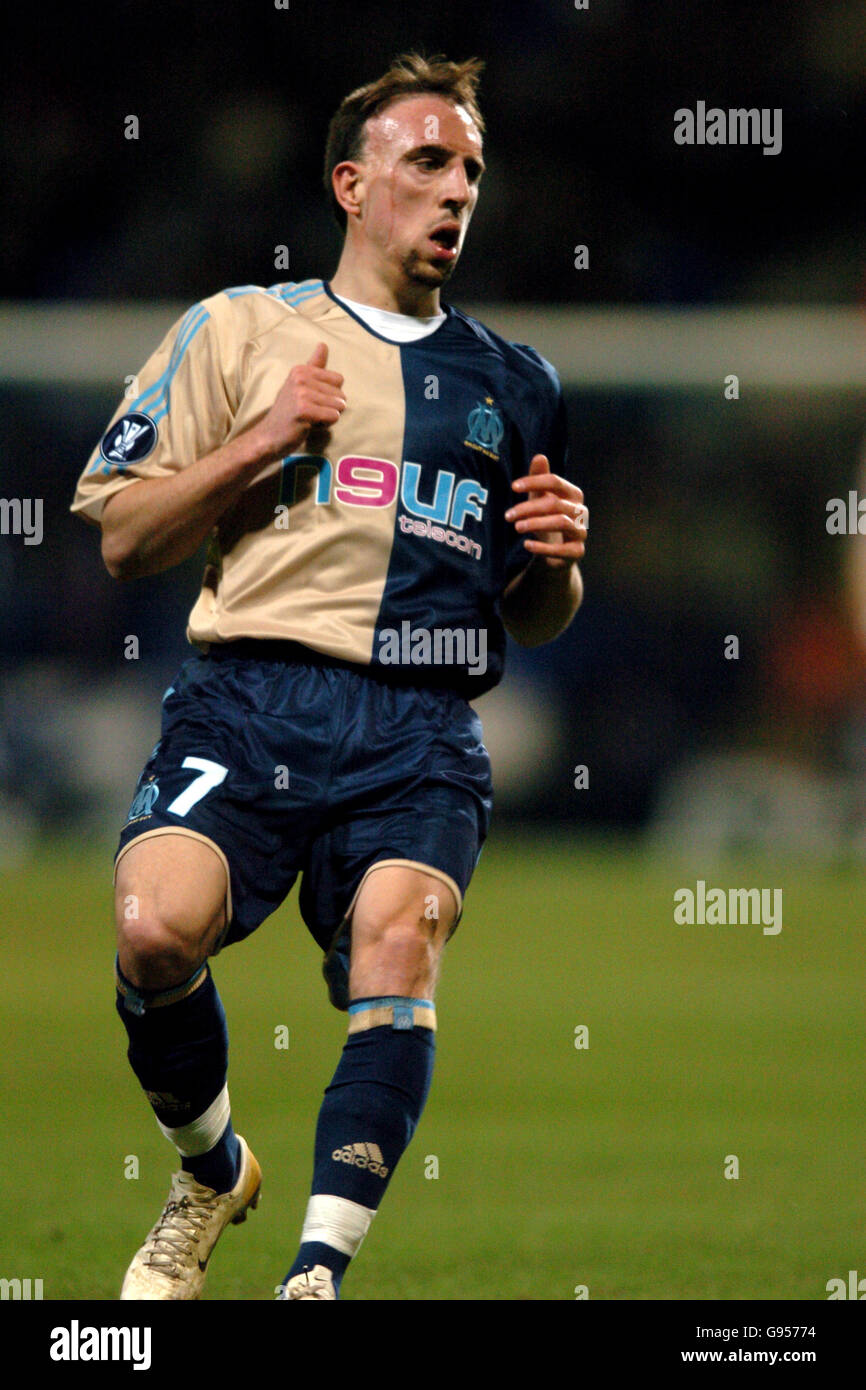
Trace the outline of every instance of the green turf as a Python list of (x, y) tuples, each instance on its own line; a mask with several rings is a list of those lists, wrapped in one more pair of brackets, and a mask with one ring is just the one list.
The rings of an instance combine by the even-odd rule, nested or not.
[[(437, 1073), (427, 1111), (343, 1290), (346, 1299), (572, 1299), (579, 1284), (595, 1299), (825, 1299), (828, 1279), (866, 1268), (862, 1231), (864, 1074), (863, 1041), (864, 954), (856, 873), (789, 862), (686, 866), (648, 859), (631, 846), (588, 850), (539, 828), (493, 837), (475, 877), (460, 930), (449, 947), (440, 989)], [(122, 1030), (112, 1010), (110, 888), (103, 859), (79, 849), (47, 852), (38, 864), (4, 876), (0, 909), (0, 1015), (3, 1139), (0, 1166), (0, 1277), (43, 1278), (45, 1298), (114, 1299), (125, 1265), (162, 1205), (173, 1163), (125, 1060)], [(268, 1299), (292, 1258), (306, 1197), (315, 1112), (342, 1045), (345, 1021), (327, 1005), (316, 951), (291, 901), (249, 941), (226, 952), (214, 966), (232, 1038), (231, 1086), (236, 1127), (251, 1141), (265, 1171), (262, 1205), (244, 1227), (228, 1230), (212, 1262), (207, 1299)], [(769, 937), (757, 926), (677, 926), (673, 919), (673, 891), (701, 876), (714, 885), (782, 887), (784, 930)], [(291, 1030), (288, 1051), (273, 1046), (279, 1024)], [(575, 1026), (589, 1028), (589, 1048), (574, 1048)], [(739, 1179), (723, 1176), (728, 1154), (739, 1158)], [(138, 1158), (139, 1178), (123, 1176), (128, 1155)]]

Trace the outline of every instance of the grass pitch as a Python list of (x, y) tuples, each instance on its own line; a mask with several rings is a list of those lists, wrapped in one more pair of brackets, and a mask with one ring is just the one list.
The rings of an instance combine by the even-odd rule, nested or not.
[[(863, 1044), (864, 953), (855, 870), (753, 860), (709, 868), (648, 858), (632, 846), (590, 848), (534, 827), (493, 834), (471, 888), (462, 925), (448, 949), (439, 994), (437, 1067), (430, 1101), (365, 1244), (343, 1283), (343, 1297), (358, 1300), (572, 1300), (581, 1285), (594, 1300), (826, 1299), (827, 1280), (864, 1268), (862, 1119), (866, 1102)], [(125, 1037), (113, 1010), (110, 857), (64, 847), (3, 878), (0, 944), (0, 1014), (3, 1139), (0, 1173), (0, 1277), (42, 1278), (45, 1299), (115, 1299), (126, 1265), (163, 1204), (173, 1161), (125, 1060)], [(300, 922), (294, 897), (249, 940), (225, 951), (214, 971), (230, 1019), (232, 1114), (264, 1169), (263, 1201), (244, 1227), (228, 1229), (212, 1261), (206, 1300), (268, 1300), (294, 1255), (308, 1189), (315, 1115), (345, 1037), (345, 1019), (330, 1008), (319, 972), (319, 953)], [(784, 894), (783, 930), (771, 937), (759, 925), (679, 926), (673, 920), (673, 891), (699, 878), (715, 885), (780, 887)]]

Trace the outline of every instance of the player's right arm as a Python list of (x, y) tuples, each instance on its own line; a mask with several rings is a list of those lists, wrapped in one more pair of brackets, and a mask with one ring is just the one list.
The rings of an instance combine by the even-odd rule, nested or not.
[(103, 529), (103, 557), (111, 575), (127, 579), (167, 569), (192, 555), (224, 512), (252, 482), (279, 469), (281, 459), (302, 446), (312, 426), (334, 424), (344, 406), (341, 375), (327, 369), (327, 344), (317, 344), (309, 360), (293, 367), (273, 401), (243, 412), (249, 363), (256, 354), (255, 341), (262, 331), (280, 321), (285, 310), (251, 287), (238, 293), (224, 292), (196, 304), (177, 321), (135, 378), (79, 479), (72, 510)]
[(111, 576), (118, 579), (129, 579), (162, 572), (193, 555), (223, 513), (253, 481), (288, 454), (299, 449), (313, 425), (335, 425), (347, 403), (342, 394), (343, 375), (327, 370), (327, 345), (318, 343), (307, 363), (293, 366), (271, 409), (257, 425), (168, 477), (146, 479), (113, 494), (102, 506), (102, 557)]
[(259, 424), (170, 477), (144, 480), (109, 497), (101, 513), (101, 552), (108, 571), (115, 580), (130, 580), (169, 569), (194, 554), (227, 508), (267, 467), (300, 448), (313, 425), (335, 425), (347, 403), (342, 394), (343, 375), (327, 369), (328, 351), (326, 343), (317, 343), (309, 361), (292, 368), (268, 413)]

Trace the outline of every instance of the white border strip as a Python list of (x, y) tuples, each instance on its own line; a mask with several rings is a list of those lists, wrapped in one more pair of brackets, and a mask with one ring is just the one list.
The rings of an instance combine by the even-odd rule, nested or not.
[[(493, 304), (465, 306), (468, 311), (509, 340), (531, 344), (555, 365), (564, 383), (571, 386), (633, 388), (709, 388), (720, 392), (725, 375), (738, 374), (743, 397), (747, 389), (866, 388), (866, 315), (861, 310), (836, 307), (579, 308)], [(177, 303), (41, 303), (0, 301), (0, 381), (116, 387), (119, 399), (127, 376), (136, 373), (173, 323), (190, 306)]]

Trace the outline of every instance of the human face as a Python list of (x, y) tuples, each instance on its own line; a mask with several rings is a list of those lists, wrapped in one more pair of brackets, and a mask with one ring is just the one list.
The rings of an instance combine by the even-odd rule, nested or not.
[(481, 133), (466, 110), (435, 94), (423, 94), (395, 101), (367, 122), (365, 143), (357, 166), (360, 172), (357, 194), (360, 207), (359, 227), (371, 253), (415, 285), (435, 290), (449, 279), (456, 266), (478, 195), (483, 166)]

